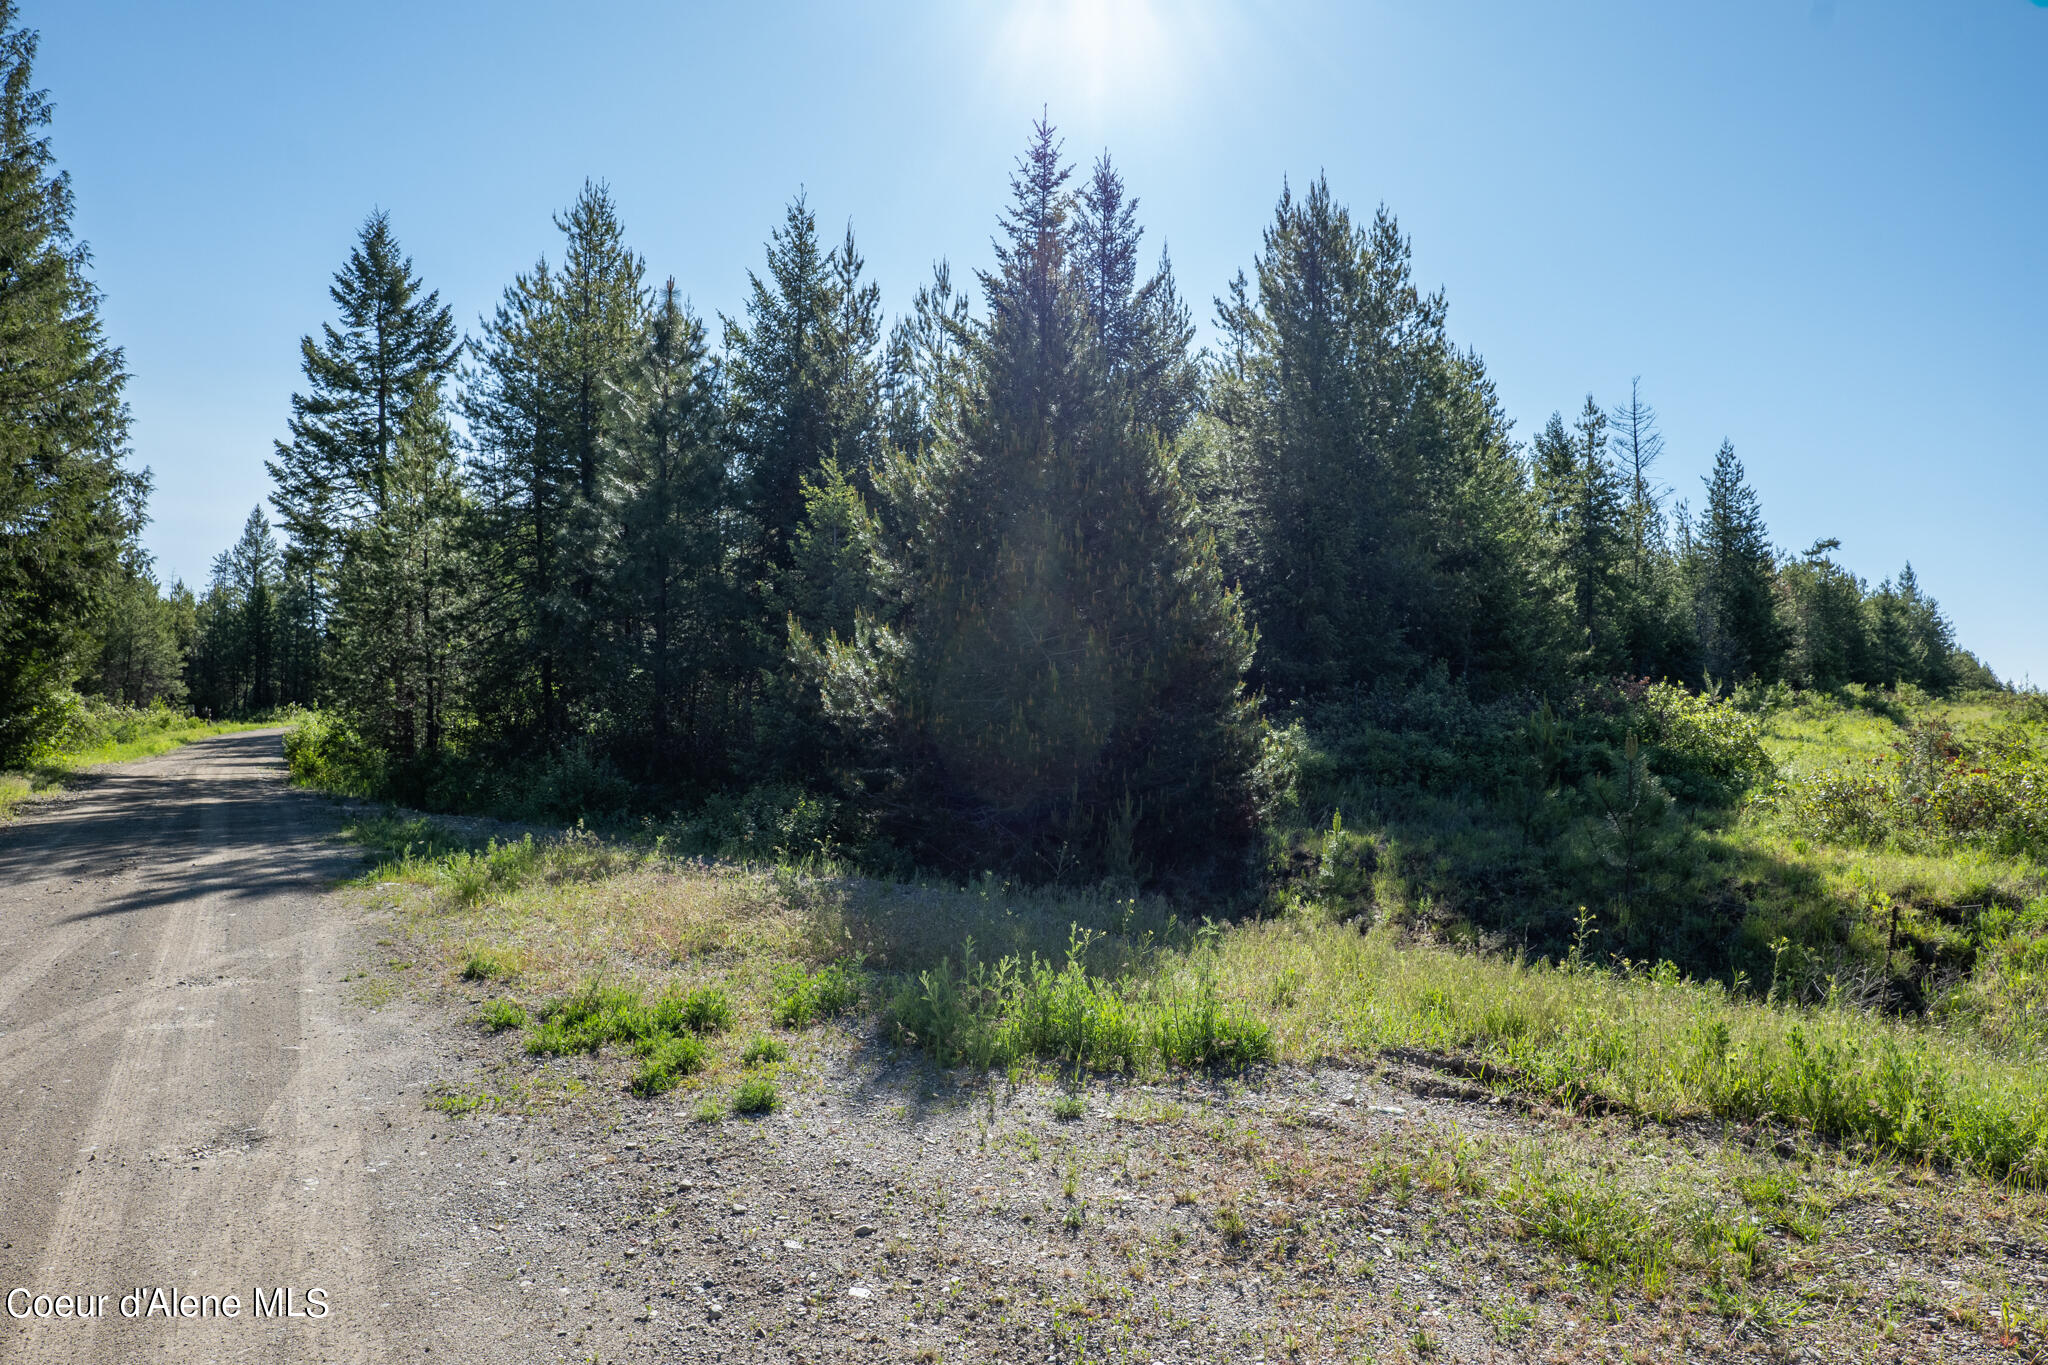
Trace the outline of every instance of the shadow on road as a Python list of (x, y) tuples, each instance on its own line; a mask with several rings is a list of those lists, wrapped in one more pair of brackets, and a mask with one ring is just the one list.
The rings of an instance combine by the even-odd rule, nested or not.
[(117, 881), (124, 885), (61, 923), (126, 914), (201, 896), (259, 897), (290, 889), (318, 889), (361, 868), (360, 857), (331, 838), (335, 821), (324, 799), (286, 784), (278, 731), (252, 731), (200, 740), (162, 757), (90, 772), (67, 796), (30, 810), (0, 830), (0, 884), (25, 885), (39, 881)]

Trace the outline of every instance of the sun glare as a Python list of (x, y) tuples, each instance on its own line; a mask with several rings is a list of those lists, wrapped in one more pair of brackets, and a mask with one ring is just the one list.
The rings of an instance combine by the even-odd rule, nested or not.
[(1094, 108), (1130, 99), (1155, 100), (1177, 88), (1188, 32), (1183, 10), (1176, 10), (1172, 24), (1151, 0), (1022, 0), (1007, 14), (997, 59), (1009, 79), (1052, 97), (1079, 98)]

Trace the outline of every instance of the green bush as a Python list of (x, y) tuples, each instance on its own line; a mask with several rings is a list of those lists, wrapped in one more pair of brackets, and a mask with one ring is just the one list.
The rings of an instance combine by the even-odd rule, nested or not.
[(1776, 767), (1762, 743), (1764, 724), (1762, 716), (1746, 712), (1732, 702), (1696, 694), (1666, 682), (1645, 689), (1636, 713), (1642, 728), (1642, 741), (1648, 746), (1651, 765), (1677, 795), (1695, 800), (1731, 800), (1772, 778)]

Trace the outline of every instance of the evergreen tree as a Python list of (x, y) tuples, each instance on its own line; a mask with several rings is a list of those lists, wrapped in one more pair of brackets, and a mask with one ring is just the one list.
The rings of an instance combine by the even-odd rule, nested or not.
[(1522, 474), (1513, 468), (1509, 430), (1477, 357), (1458, 353), (1445, 337), (1443, 297), (1421, 293), (1412, 280), (1409, 245), (1386, 210), (1358, 228), (1319, 178), (1301, 199), (1284, 191), (1250, 283), (1241, 274), (1217, 309), (1226, 348), (1214, 368), (1208, 401), (1216, 430), (1200, 434), (1198, 482), (1213, 490), (1227, 470), (1230, 565), (1242, 583), (1261, 637), (1260, 672), (1269, 690), (1284, 698), (1414, 675), (1435, 658), (1491, 685), (1518, 685), (1519, 675), (1541, 670), (1543, 605), (1531, 602), (1535, 568)]
[(136, 478), (121, 468), (128, 432), (123, 355), (104, 338), (99, 316), (100, 296), (87, 277), (89, 250), (71, 235), (72, 194), (67, 173), (56, 170), (48, 136), (51, 102), (32, 82), (38, 35), (21, 27), (13, 0), (0, 0), (0, 623), (0, 767), (21, 760), (42, 738), (90, 648), (90, 627), (123, 577), (121, 553), (129, 529), (122, 502)]
[(1171, 442), (1191, 421), (1200, 400), (1200, 369), (1191, 351), (1195, 331), (1189, 310), (1178, 295), (1169, 258), (1163, 252), (1155, 275), (1141, 284), (1137, 275), (1138, 246), (1143, 230), (1136, 223), (1137, 198), (1128, 195), (1123, 181), (1105, 152), (1076, 196), (1074, 219), (1074, 266), (1110, 379), (1127, 394), (1139, 421)]
[(337, 584), (334, 632), (337, 707), (361, 736), (399, 763), (439, 754), (462, 710), (463, 683), (458, 646), (469, 572), (464, 549), (465, 499), (449, 427), (431, 387), (409, 401), (385, 468), (379, 509), (367, 522), (350, 529)]
[[(731, 432), (738, 471), (738, 503), (748, 522), (747, 571), (761, 597), (765, 638), (779, 642), (782, 612), (775, 607), (776, 582), (788, 566), (791, 540), (804, 514), (803, 486), (830, 458), (848, 471), (865, 472), (874, 460), (882, 420), (879, 293), (875, 285), (861, 282), (863, 267), (850, 228), (841, 244), (825, 250), (806, 200), (799, 194), (767, 246), (767, 278), (750, 271), (745, 323), (725, 320)], [(943, 301), (930, 306), (943, 313)]]
[(1654, 410), (1642, 397), (1639, 379), (1632, 381), (1629, 398), (1610, 413), (1613, 452), (1625, 504), (1624, 518), (1627, 559), (1621, 605), (1623, 650), (1628, 672), (1639, 677), (1684, 677), (1694, 672), (1684, 623), (1680, 619), (1667, 519), (1664, 510), (1665, 489), (1654, 472), (1665, 447)]
[(1905, 646), (1903, 676), (1925, 690), (1939, 694), (1952, 690), (1959, 677), (1959, 662), (1953, 627), (1934, 599), (1922, 592), (1915, 572), (1909, 562), (1900, 572), (1895, 589), (1902, 621)]
[(288, 539), (283, 570), (293, 611), (285, 628), (294, 690), (308, 701), (318, 676), (317, 652), (342, 547), (352, 530), (372, 520), (383, 507), (395, 448), (411, 407), (421, 400), (438, 405), (442, 381), (452, 372), (460, 350), (450, 309), (424, 286), (393, 235), (387, 213), (375, 211), (364, 220), (348, 259), (336, 274), (328, 291), (340, 318), (299, 343), (306, 391), (292, 396), (288, 439), (279, 441), (267, 466), (275, 488), (272, 497)]
[(904, 585), (896, 626), (860, 617), (851, 636), (816, 647), (798, 630), (797, 653), (821, 669), (826, 706), (890, 761), (895, 784), (885, 795), (892, 826), (927, 860), (963, 869), (994, 867), (1035, 875), (1135, 874), (1142, 865), (1184, 867), (1240, 847), (1255, 815), (1251, 775), (1257, 744), (1253, 702), (1240, 685), (1252, 640), (1225, 588), (1157, 432), (1140, 424), (1111, 378), (1072, 256), (1071, 202), (1052, 129), (1041, 122), (1014, 179), (994, 270), (981, 276), (989, 314), (973, 335), (974, 372), (957, 446), (945, 437), (925, 456), (902, 455), (884, 483), (912, 534), (890, 548)]
[(1852, 682), (1877, 682), (1867, 624), (1863, 583), (1832, 560), (1831, 554), (1840, 547), (1839, 539), (1818, 540), (1800, 559), (1786, 565), (1780, 575), (1790, 634), (1789, 664), (1792, 675), (1802, 686), (1827, 690)]
[(1745, 482), (1745, 473), (1731, 443), (1724, 441), (1716, 455), (1714, 472), (1706, 478), (1707, 501), (1697, 532), (1698, 570), (1695, 609), (1706, 674), (1724, 683), (1756, 678), (1766, 682), (1778, 679), (1787, 644), (1776, 606), (1775, 565), (1757, 495)]
[(1572, 624), (1573, 650), (1580, 672), (1605, 677), (1628, 663), (1618, 607), (1625, 589), (1626, 524), (1622, 482), (1609, 458), (1606, 415), (1589, 393), (1580, 415), (1569, 432), (1556, 412), (1536, 441), (1534, 481), (1555, 569)]
[(260, 505), (253, 508), (236, 543), (215, 558), (207, 591), (196, 605), (196, 628), (188, 685), (194, 707), (206, 716), (240, 716), (269, 709), (277, 703), (278, 584), (281, 556), (271, 527)]
[(165, 596), (152, 573), (152, 558), (142, 547), (140, 533), (148, 521), (146, 502), (152, 481), (147, 468), (128, 480), (120, 498), (126, 523), (120, 569), (94, 627), (80, 689), (129, 706), (178, 705), (185, 701), (184, 643), (180, 635), (180, 612), (176, 601)]
[(915, 453), (937, 444), (941, 431), (956, 431), (961, 398), (967, 383), (967, 346), (971, 301), (966, 291), (954, 292), (949, 264), (942, 260), (936, 264), (932, 281), (916, 290), (910, 312), (893, 324), (887, 346), (880, 386), (886, 441), (898, 451)]
[(726, 565), (720, 524), (727, 502), (714, 368), (708, 358), (703, 324), (688, 310), (671, 278), (662, 289), (637, 359), (620, 387), (610, 463), (618, 549), (611, 582), (615, 628), (625, 650), (617, 707), (634, 730), (647, 738), (645, 759), (668, 779), (677, 775), (666, 770), (687, 757), (701, 770), (717, 761), (723, 722), (719, 680), (729, 679), (732, 627), (737, 609)]
[(573, 729), (586, 730), (599, 723), (595, 713), (617, 686), (629, 647), (615, 636), (603, 600), (617, 550), (607, 458), (615, 448), (616, 393), (638, 359), (649, 308), (642, 260), (625, 246), (623, 224), (604, 184), (586, 182), (575, 204), (554, 222), (565, 238), (564, 262), (557, 277), (550, 387), (562, 405), (554, 431), (565, 446), (556, 463), (573, 473), (574, 483), (561, 523), (559, 570), (566, 595), (558, 603), (564, 694), (574, 711)]
[(487, 728), (500, 739), (534, 733), (562, 738), (568, 727), (563, 681), (573, 574), (565, 565), (565, 530), (580, 483), (573, 448), (564, 435), (566, 402), (558, 366), (559, 289), (545, 257), (505, 289), (498, 306), (469, 345), (475, 364), (464, 373), (461, 407), (474, 448), (470, 474), (474, 492), (478, 572), (474, 637), (479, 705)]

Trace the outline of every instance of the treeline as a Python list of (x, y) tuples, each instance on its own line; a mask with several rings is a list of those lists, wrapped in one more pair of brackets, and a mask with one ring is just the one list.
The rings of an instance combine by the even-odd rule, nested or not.
[(304, 382), (269, 464), (276, 522), (259, 507), (200, 593), (158, 585), (137, 543), (148, 479), (126, 472), (121, 352), (105, 343), (28, 72), (35, 40), (7, 20), (0, 173), (0, 347), (12, 358), (0, 395), (7, 477), (0, 498), (0, 758), (25, 753), (78, 691), (228, 717), (305, 703), (327, 715), (303, 750), (335, 779), (430, 805), (622, 814), (752, 791), (812, 812), (840, 847), (873, 842), (924, 865), (1045, 876), (1198, 876), (1234, 867), (1292, 774), (1273, 710), (1446, 684), (1485, 705), (1537, 706), (1619, 678), (1925, 688), (1994, 685), (1908, 570), (1873, 589), (1833, 563), (1834, 541), (1795, 556), (1775, 550), (1735, 452), (1724, 444), (1696, 507), (1659, 482), (1656, 415), (1636, 391), (1611, 409), (1591, 399), (1519, 443), (1478, 354), (1451, 341), (1444, 298), (1418, 288), (1394, 217), (1354, 220), (1322, 181), (1283, 195), (1250, 267), (1216, 301), (1217, 348), (1205, 352), (1164, 252), (1148, 267), (1135, 199), (1106, 155), (1077, 178), (1047, 125), (1034, 129), (986, 268), (958, 281), (944, 263), (891, 320), (851, 233), (826, 235), (802, 197), (790, 205), (737, 316), (705, 321), (633, 251), (608, 191), (591, 183), (555, 222), (559, 237), (466, 338), (378, 213), (367, 220), (331, 291), (335, 314), (300, 346)]
[(564, 808), (670, 804), (769, 783), (828, 797), (847, 835), (877, 834), (924, 864), (1051, 875), (1209, 869), (1237, 857), (1284, 778), (1261, 709), (1446, 676), (1476, 699), (1544, 698), (1610, 678), (1947, 688), (1990, 682), (1908, 570), (1873, 590), (1831, 561), (1831, 540), (1795, 557), (1775, 551), (1739, 459), (1724, 443), (1696, 508), (1659, 481), (1662, 438), (1640, 391), (1610, 409), (1591, 399), (1518, 444), (1479, 356), (1449, 339), (1445, 300), (1413, 282), (1409, 245), (1389, 212), (1356, 222), (1322, 182), (1283, 195), (1252, 266), (1218, 302), (1219, 349), (1202, 353), (1167, 257), (1144, 269), (1136, 202), (1106, 155), (1078, 182), (1043, 124), (1018, 164), (990, 266), (963, 290), (943, 263), (890, 326), (851, 232), (830, 241), (801, 197), (772, 236), (739, 317), (719, 319), (717, 345), (672, 279), (654, 283), (600, 184), (558, 217), (559, 255), (537, 259), (467, 341), (375, 214), (331, 289), (338, 316), (301, 346), (305, 383), (271, 464), (283, 546), (258, 512), (198, 603), (190, 676), (195, 703), (220, 709), (318, 701), (343, 720), (324, 760), (407, 799), (452, 805), (560, 789)]

